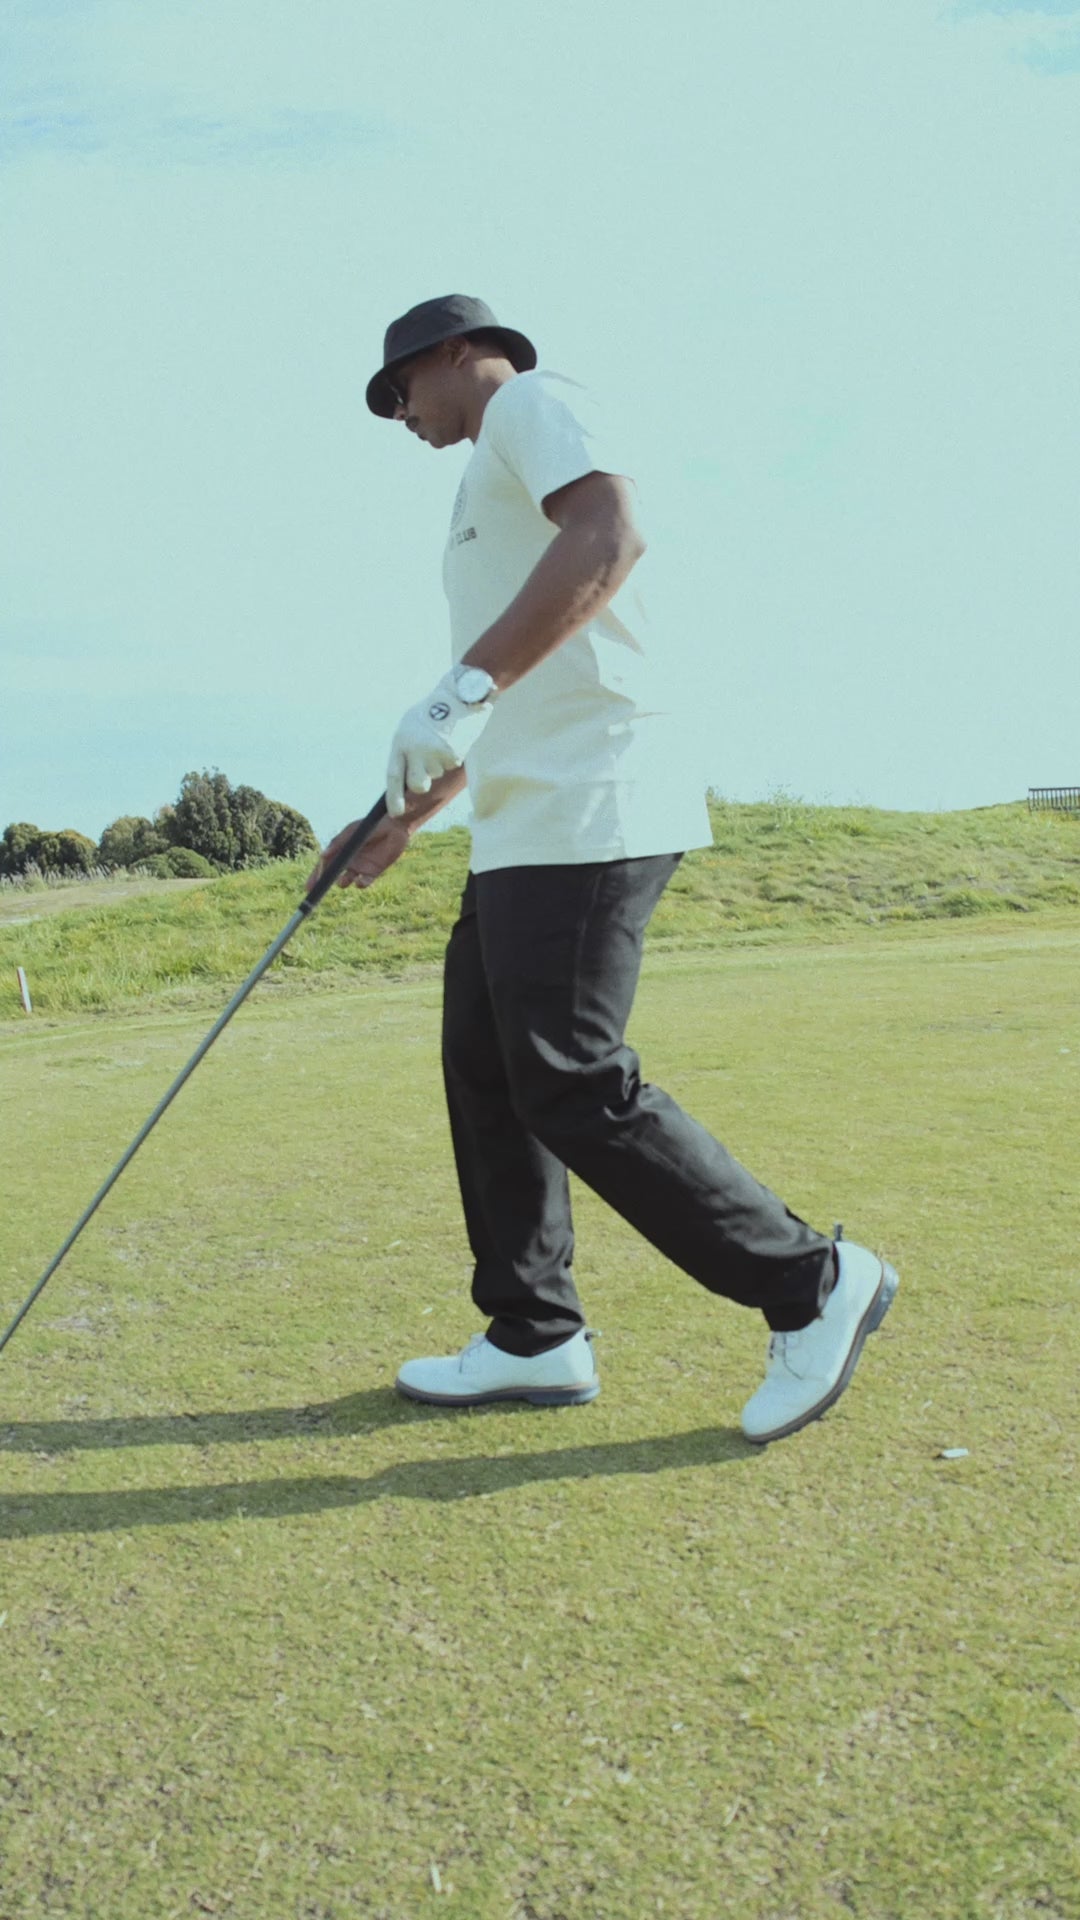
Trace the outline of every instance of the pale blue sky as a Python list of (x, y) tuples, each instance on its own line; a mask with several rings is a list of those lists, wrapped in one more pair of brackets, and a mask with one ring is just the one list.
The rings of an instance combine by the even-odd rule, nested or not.
[(625, 422), (642, 492), (656, 646), (691, 693), (694, 754), (719, 791), (749, 801), (775, 790), (900, 809), (974, 807), (1023, 796), (1029, 784), (1080, 782), (1080, 299), (1080, 0), (726, 0), (708, 5), (471, 0), (459, 8), (385, 0), (9, 0), (0, 30), (1, 365), (0, 816), (90, 832), (173, 799), (185, 770), (213, 766), (303, 810), (325, 838), (380, 793), (389, 732), (447, 660), (440, 548), (467, 446), (437, 454), (368, 414), (362, 396), (389, 320), (417, 301), (451, 290), (477, 294), (537, 342), (541, 362), (599, 387)]

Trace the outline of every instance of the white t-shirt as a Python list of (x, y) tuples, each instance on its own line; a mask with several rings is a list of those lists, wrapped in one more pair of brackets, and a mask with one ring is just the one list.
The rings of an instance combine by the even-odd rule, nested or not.
[[(640, 857), (713, 844), (702, 781), (694, 778), (681, 755), (673, 689), (646, 651), (647, 620), (632, 573), (607, 606), (523, 678), (497, 697), (491, 718), (465, 759), (472, 810), (472, 870), (477, 873), (517, 865), (572, 864)], [(443, 569), (455, 662), (505, 610), (560, 530), (541, 511), (544, 497), (594, 470), (632, 478), (620, 449), (605, 446), (595, 404), (581, 386), (552, 371), (519, 374), (492, 395), (454, 504)]]

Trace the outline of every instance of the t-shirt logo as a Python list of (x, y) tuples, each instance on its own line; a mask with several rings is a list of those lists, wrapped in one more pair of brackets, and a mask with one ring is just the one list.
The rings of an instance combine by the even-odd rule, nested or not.
[(458, 525), (464, 513), (466, 502), (466, 484), (463, 478), (458, 490), (453, 507), (450, 526), (452, 532)]

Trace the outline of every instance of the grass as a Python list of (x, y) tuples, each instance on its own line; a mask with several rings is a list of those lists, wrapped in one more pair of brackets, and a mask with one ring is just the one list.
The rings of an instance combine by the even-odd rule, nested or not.
[[(438, 980), (369, 978), (249, 1002), (128, 1171), (0, 1361), (0, 1915), (6, 1920), (188, 1920), (204, 1912), (252, 1920), (719, 1920), (1074, 1920), (1080, 1915), (1075, 1487), (1075, 1120), (1078, 1099), (1077, 912), (1046, 909), (916, 925), (838, 923), (700, 951), (653, 947), (631, 1029), (647, 1068), (797, 1212), (885, 1251), (902, 1273), (899, 1301), (828, 1419), (762, 1453), (740, 1439), (737, 1412), (761, 1376), (762, 1325), (681, 1276), (578, 1188), (579, 1280), (598, 1342), (603, 1394), (584, 1409), (441, 1412), (397, 1400), (389, 1385), (403, 1356), (456, 1348), (473, 1328), (467, 1257), (437, 1081)], [(7, 1160), (1, 1306), (12, 1311), (207, 1024), (159, 1002), (139, 1011), (7, 1023), (4, 1085), (19, 1128)], [(377, 895), (339, 904), (366, 926)]]
[[(656, 951), (714, 950), (720, 944), (785, 940), (793, 931), (834, 942), (872, 927), (1017, 917), (1080, 906), (1080, 816), (1028, 812), (1025, 802), (955, 814), (891, 813), (868, 808), (809, 807), (781, 795), (757, 805), (713, 804), (715, 847), (689, 854), (657, 912), (651, 934)], [(222, 1004), (290, 916), (302, 895), (306, 863), (282, 864), (209, 882), (148, 882), (146, 892), (101, 901), (92, 888), (66, 911), (37, 895), (0, 898), (0, 1019), (20, 1013), (15, 967), (25, 968), (36, 1010), (45, 1015), (118, 1010), (155, 1002), (180, 1007)], [(335, 987), (369, 976), (399, 977), (438, 965), (468, 864), (468, 831), (421, 834), (406, 859), (366, 896), (335, 890), (284, 951), (261, 993), (283, 993)]]

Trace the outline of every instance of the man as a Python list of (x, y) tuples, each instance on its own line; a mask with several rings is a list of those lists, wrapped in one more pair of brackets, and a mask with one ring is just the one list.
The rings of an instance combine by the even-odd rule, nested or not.
[(770, 1329), (766, 1378), (742, 1411), (743, 1432), (758, 1443), (788, 1435), (826, 1411), (848, 1384), (867, 1334), (879, 1325), (897, 1288), (897, 1274), (865, 1247), (825, 1238), (786, 1208), (662, 1091), (641, 1081), (637, 1057), (624, 1041), (648, 919), (686, 849), (712, 843), (702, 791), (684, 771), (670, 693), (646, 656), (643, 613), (630, 577), (645, 548), (626, 459), (604, 443), (587, 394), (558, 374), (537, 371), (535, 348), (476, 299), (453, 295), (415, 307), (387, 329), (382, 367), (366, 388), (369, 408), (434, 447), (474, 444), (454, 505), (444, 560), (454, 666), (397, 727), (385, 783), (389, 814), (352, 859), (339, 884), (369, 886), (404, 852), (413, 833), (468, 784), (472, 805), (472, 866), (446, 956), (442, 1056), (453, 1146), (474, 1267), (473, 1302), (490, 1324), (456, 1355), (407, 1361), (395, 1384), (414, 1400), (458, 1406), (512, 1398), (553, 1406), (591, 1401), (600, 1385), (573, 1273), (569, 1167), (665, 1255), (711, 1291), (762, 1311)]

